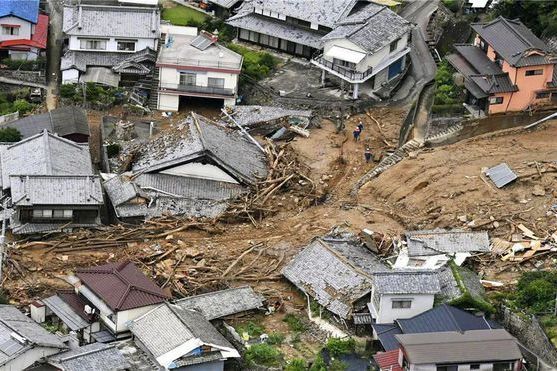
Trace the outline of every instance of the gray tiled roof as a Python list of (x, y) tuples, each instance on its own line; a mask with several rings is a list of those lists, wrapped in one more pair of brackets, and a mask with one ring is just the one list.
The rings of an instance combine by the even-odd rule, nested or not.
[(103, 205), (103, 196), (101, 184), (99, 178), (95, 176), (71, 176), (67, 175), (59, 176), (45, 175), (19, 176), (10, 176), (11, 194), (13, 204), (19, 206), (48, 205)]
[(2, 127), (11, 127), (15, 128), (21, 133), (23, 138), (27, 138), (37, 134), (42, 133), (45, 129), (52, 133), (62, 136), (73, 134), (78, 134), (89, 135), (89, 129), (86, 111), (81, 108), (73, 106), (67, 106), (61, 108), (55, 109), (46, 113), (42, 114), (28, 116), (19, 120), (3, 124)]
[(241, 13), (228, 19), (226, 22), (229, 26), (248, 30), (258, 32), (285, 40), (294, 42), (318, 49), (322, 49), (322, 35), (320, 33), (290, 24), (286, 24), (282, 21), (276, 20), (253, 13)]
[(475, 75), (468, 77), (486, 93), (494, 93), (513, 92), (518, 91), (518, 87), (515, 85), (513, 85), (509, 77), (508, 73), (505, 73), (497, 75)]
[(478, 33), (487, 43), (511, 65), (517, 67), (542, 64), (555, 63), (550, 60), (549, 55), (539, 56), (528, 56), (528, 52), (536, 48), (546, 54), (547, 46), (522, 23), (518, 20), (509, 20), (499, 16), (497, 19), (485, 24), (476, 23), (471, 25), (472, 29)]
[(148, 205), (144, 203), (138, 204), (126, 203), (115, 207), (116, 213), (119, 218), (144, 218), (148, 219), (165, 215), (186, 215), (195, 218), (214, 218), (222, 214), (228, 208), (228, 203), (224, 201), (196, 200), (183, 198), (179, 199), (152, 193), (149, 195), (154, 201)]
[(59, 296), (58, 295), (54, 295), (49, 297), (42, 300), (45, 305), (66, 325), (73, 331), (77, 331), (89, 326), (89, 323), (77, 313), (76, 313), (74, 309)]
[(474, 232), (470, 231), (438, 229), (434, 230), (410, 231), (405, 233), (409, 256), (422, 256), (443, 254), (445, 253), (450, 254), (468, 252), (490, 252), (489, 238), (486, 231), (480, 231)]
[(463, 296), (463, 294), (468, 293), (477, 300), (482, 300), (485, 293), (485, 291), (476, 273), (464, 267), (453, 267), (458, 273), (460, 282), (458, 282), (450, 266), (445, 266), (436, 271), (440, 287), (440, 291), (438, 297), (438, 301), (448, 303)]
[(440, 292), (440, 287), (438, 278), (436, 272), (428, 271), (393, 271), (389, 272), (376, 273), (373, 277), (373, 285), (375, 290), (380, 294), (436, 294)]
[(182, 308), (196, 310), (200, 312), (209, 320), (225, 317), (231, 315), (256, 309), (263, 306), (262, 297), (258, 294), (249, 286), (227, 289), (194, 296), (181, 299), (174, 303)]
[(2, 183), (3, 189), (10, 189), (10, 176), (15, 175), (91, 175), (93, 174), (90, 155), (88, 145), (81, 145), (49, 133), (45, 130), (43, 133), (33, 136), (11, 145), (2, 150), (1, 157)]
[(130, 369), (130, 365), (122, 353), (113, 345), (109, 345), (101, 343), (93, 343), (52, 356), (48, 358), (48, 363), (64, 371), (80, 371), (91, 370), (100, 371), (123, 370)]
[[(184, 309), (172, 304), (165, 303), (152, 310), (133, 321), (128, 326), (133, 334), (153, 357), (157, 358), (171, 351), (175, 350), (187, 342), (197, 339), (204, 344), (210, 344), (229, 349), (234, 349), (232, 345), (217, 331), (213, 325), (198, 312), (192, 310)], [(181, 358), (185, 354), (176, 354), (177, 358)]]
[(404, 349), (405, 357), (410, 364), (418, 365), (423, 364), (456, 363), (480, 363), (484, 361), (494, 362), (499, 361), (511, 361), (520, 360), (522, 356), (516, 340), (507, 331), (500, 329), (494, 330), (474, 330), (463, 332), (443, 332), (394, 335)]
[(64, 7), (64, 13), (63, 30), (67, 35), (76, 36), (102, 36), (117, 37), (148, 38), (157, 39), (160, 35), (159, 28), (160, 16), (158, 8), (151, 8), (112, 6), (83, 5), (74, 7)]
[[(350, 317), (353, 303), (371, 292), (372, 278), (371, 272), (362, 270), (358, 266), (365, 265), (364, 261), (354, 261), (347, 257), (323, 240), (316, 239), (291, 260), (282, 272), (285, 277), (301, 290), (311, 296), (320, 304), (332, 312), (345, 319)], [(365, 251), (363, 247), (348, 242), (338, 250), (350, 251), (352, 256), (358, 256), (365, 255), (374, 257)]]
[(489, 59), (485, 53), (480, 48), (470, 44), (455, 44), (454, 47), (457, 52), (474, 68), (475, 72), (470, 74), (502, 74), (503, 72), (501, 68), (496, 63)]
[(62, 71), (74, 68), (82, 72), (86, 72), (88, 66), (107, 67), (118, 66), (130, 56), (128, 54), (115, 52), (100, 52), (80, 51), (68, 50), (63, 56), (61, 60), (61, 69)]
[(385, 6), (371, 3), (339, 22), (332, 31), (322, 38), (323, 41), (346, 38), (369, 53), (372, 53), (391, 43), (406, 34), (410, 28), (410, 23)]

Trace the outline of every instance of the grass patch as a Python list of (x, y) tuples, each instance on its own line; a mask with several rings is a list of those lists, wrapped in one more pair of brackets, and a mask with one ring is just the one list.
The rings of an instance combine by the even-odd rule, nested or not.
[(265, 331), (264, 327), (252, 321), (247, 322), (249, 323), (239, 325), (236, 327), (236, 331), (241, 335), (245, 333), (246, 333), (251, 337), (258, 337), (264, 333)]
[(352, 353), (355, 351), (356, 343), (354, 339), (350, 338), (346, 339), (334, 338), (329, 338), (327, 342), (325, 347), (329, 352), (332, 357), (337, 357), (341, 355), (346, 354)]
[(269, 335), (267, 342), (270, 345), (280, 345), (284, 342), (285, 338), (285, 335), (281, 333), (275, 332), (270, 334)]
[(163, 9), (162, 14), (162, 19), (168, 21), (174, 25), (181, 26), (200, 26), (208, 17), (207, 15), (201, 12), (191, 8), (183, 6), (178, 5), (178, 6)]
[(305, 360), (303, 359), (293, 359), (288, 362), (288, 363), (284, 369), (286, 371), (303, 371), (307, 370), (307, 365)]
[(278, 60), (269, 53), (261, 51), (255, 51), (239, 45), (230, 43), (227, 47), (244, 57), (242, 72), (246, 75), (256, 80), (260, 80), (268, 76), (278, 63)]
[(282, 355), (279, 350), (270, 345), (264, 343), (252, 345), (245, 353), (245, 358), (248, 364), (253, 365), (258, 365), (270, 367), (277, 367), (281, 365), (282, 361)]
[(296, 332), (303, 332), (307, 330), (307, 327), (305, 323), (298, 317), (292, 314), (287, 314), (283, 319), (283, 320), (288, 326), (291, 331)]

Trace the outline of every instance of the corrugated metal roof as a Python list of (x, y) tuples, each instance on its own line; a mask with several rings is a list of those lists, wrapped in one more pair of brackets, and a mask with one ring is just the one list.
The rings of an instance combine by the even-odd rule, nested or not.
[(497, 187), (497, 188), (501, 188), (517, 179), (517, 176), (506, 163), (502, 163), (498, 165), (488, 169), (485, 174), (490, 178)]
[(395, 336), (403, 348), (406, 359), (412, 364), (464, 363), (488, 361), (511, 361), (520, 360), (522, 356), (516, 340), (506, 330), (474, 330), (465, 332), (443, 332), (416, 334), (403, 334)]
[(490, 247), (489, 238), (486, 231), (478, 231), (474, 232), (470, 231), (437, 229), (435, 230), (409, 231), (405, 232), (408, 252), (409, 256), (423, 256), (443, 254), (451, 254), (469, 252), (490, 252)]
[(66, 326), (67, 326), (73, 331), (78, 331), (89, 326), (89, 323), (85, 320), (68, 304), (64, 301), (57, 294), (52, 296), (41, 300)]
[(257, 309), (263, 306), (263, 298), (248, 286), (243, 287), (227, 289), (194, 296), (181, 299), (174, 303), (184, 309), (196, 310), (203, 314), (206, 319), (211, 320), (228, 316), (230, 315)]
[(393, 324), (378, 324), (374, 323), (372, 326), (381, 344), (386, 351), (394, 350), (400, 348), (400, 345), (394, 336), (402, 333), (401, 329), (397, 325)]

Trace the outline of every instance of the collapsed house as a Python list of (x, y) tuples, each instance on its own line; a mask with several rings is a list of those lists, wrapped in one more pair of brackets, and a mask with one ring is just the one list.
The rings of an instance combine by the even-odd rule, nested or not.
[(245, 192), (259, 180), (267, 176), (267, 166), (265, 154), (248, 138), (240, 132), (222, 127), (201, 116), (192, 113), (190, 117), (171, 131), (166, 131), (146, 143), (136, 160), (131, 165), (131, 171), (120, 175), (113, 175), (103, 184), (118, 218), (128, 220), (140, 220), (165, 215), (186, 215), (196, 217), (216, 217), (225, 211), (229, 200)]
[(49, 357), (45, 362), (49, 365), (55, 367), (56, 370), (65, 371), (93, 370), (98, 371), (129, 370), (132, 369), (132, 366), (127, 360), (123, 354), (113, 345), (109, 345), (101, 343), (93, 343), (69, 350)]
[(490, 246), (488, 234), (484, 231), (475, 232), (455, 230), (450, 231), (441, 229), (435, 230), (413, 231), (405, 233), (406, 241), (406, 246), (402, 247), (394, 264), (395, 269), (407, 268), (418, 269), (438, 269), (452, 259), (459, 267), (473, 253), (485, 253), (490, 251)]
[(79, 227), (94, 227), (101, 224), (100, 211), (103, 201), (103, 195), (100, 179), (94, 175), (88, 145), (76, 143), (45, 131), (16, 143), (0, 145), (1, 181), (4, 196), (9, 198), (10, 226), (13, 234), (28, 234), (67, 230)]
[(1, 124), (0, 128), (8, 127), (16, 129), (20, 132), (22, 139), (28, 138), (41, 133), (45, 130), (49, 132), (78, 143), (88, 143), (90, 133), (86, 111), (80, 107), (72, 106), (67, 106), (52, 110), (46, 113), (35, 115), (31, 115), (18, 120)]
[(128, 81), (136, 81), (151, 74), (156, 59), (156, 55), (160, 34), (159, 26), (160, 18), (159, 10), (155, 7), (115, 6), (82, 4), (75, 6), (64, 6), (63, 30), (68, 39), (68, 48), (61, 61), (62, 83), (94, 82), (110, 86), (118, 86), (121, 80)]
[(394, 270), (382, 262), (379, 256), (370, 251), (351, 235), (321, 237), (313, 241), (295, 257), (283, 270), (283, 275), (299, 289), (342, 320), (352, 320), (356, 325), (375, 323), (392, 323), (395, 319), (409, 318), (431, 309), (435, 303), (452, 302), (464, 297), (471, 297), (483, 304), (483, 287), (474, 273), (464, 268), (456, 266), (445, 266), (436, 270)]
[[(231, 117), (226, 117), (222, 119), (229, 123), (231, 127), (237, 127), (236, 123), (254, 135), (260, 135), (269, 136), (273, 139), (282, 139), (293, 125), (302, 129), (306, 129), (310, 124), (312, 117), (312, 110), (296, 110), (270, 106), (248, 105), (236, 107), (227, 114)], [(235, 123), (230, 122), (234, 119)]]

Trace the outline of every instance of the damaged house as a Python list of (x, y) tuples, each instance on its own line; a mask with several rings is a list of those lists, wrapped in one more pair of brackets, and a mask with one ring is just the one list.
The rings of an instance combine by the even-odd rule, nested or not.
[(156, 52), (160, 36), (159, 24), (160, 16), (158, 8), (154, 7), (119, 6), (81, 4), (76, 6), (65, 6), (64, 11), (63, 30), (68, 39), (68, 48), (61, 61), (62, 83), (93, 82), (116, 87), (123, 81), (134, 81), (151, 74), (156, 58)]
[(437, 269), (445, 265), (452, 259), (459, 267), (473, 253), (485, 253), (490, 251), (489, 237), (486, 231), (481, 231), (475, 232), (471, 231), (449, 230), (438, 229), (436, 230), (413, 231), (405, 233), (406, 239), (406, 245), (401, 248), (393, 268), (398, 269)]
[(94, 227), (101, 224), (100, 211), (103, 201), (103, 194), (100, 179), (94, 174), (88, 145), (76, 143), (45, 131), (16, 143), (0, 145), (1, 181), (3, 194), (11, 198), (9, 204), (11, 211), (10, 226), (13, 234), (26, 234), (41, 233), (83, 227)]
[(196, 217), (214, 217), (225, 211), (229, 200), (245, 192), (259, 180), (267, 176), (267, 163), (265, 155), (254, 143), (240, 132), (222, 127), (201, 116), (192, 113), (190, 117), (175, 128), (165, 131), (146, 144), (131, 165), (131, 171), (120, 175), (114, 175), (103, 184), (118, 218), (129, 220), (141, 220), (166, 214), (185, 215)]
[(323, 84), (327, 74), (351, 85), (353, 98), (358, 99), (360, 86), (365, 83), (366, 90), (376, 91), (405, 71), (407, 54), (411, 51), (408, 45), (411, 28), (410, 23), (385, 6), (367, 1), (357, 0), (322, 0), (312, 1), (310, 6), (306, 1), (300, 0), (285, 1), (281, 0), (248, 0), (239, 8), (238, 13), (227, 20), (227, 24), (237, 28), (239, 40), (254, 43), (310, 59), (312, 63), (322, 70)]
[(291, 260), (283, 270), (283, 275), (303, 292), (342, 320), (351, 320), (356, 324), (383, 323), (392, 323), (395, 319), (409, 318), (431, 309), (435, 303), (452, 302), (466, 299), (472, 305), (484, 306), (482, 285), (474, 273), (461, 267), (453, 267), (445, 266), (437, 270), (393, 270), (388, 266), (375, 254), (369, 250), (357, 239), (350, 235), (328, 236), (316, 239)]

